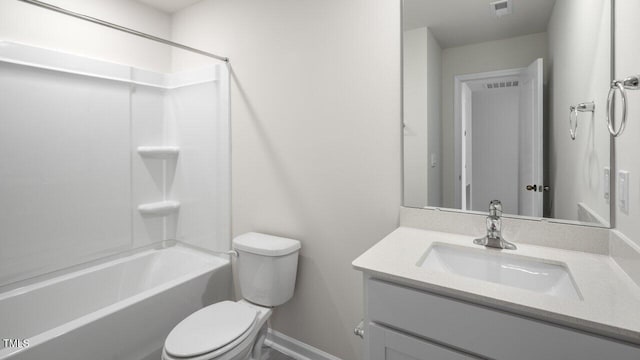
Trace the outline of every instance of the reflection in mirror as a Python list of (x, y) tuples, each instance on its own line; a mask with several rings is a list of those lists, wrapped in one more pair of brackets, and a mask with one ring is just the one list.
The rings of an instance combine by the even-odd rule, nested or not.
[(411, 207), (436, 207), (485, 212), (491, 199), (502, 200), (505, 213), (533, 217), (549, 217), (609, 227), (609, 182), (610, 140), (605, 121), (606, 100), (610, 79), (611, 27), (611, 0), (403, 0), (404, 205)]

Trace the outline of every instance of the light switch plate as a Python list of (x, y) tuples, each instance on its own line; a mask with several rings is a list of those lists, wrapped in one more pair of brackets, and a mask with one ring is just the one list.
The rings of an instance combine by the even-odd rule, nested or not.
[(629, 171), (620, 170), (618, 173), (617, 196), (618, 208), (625, 214), (629, 214)]
[(611, 186), (610, 179), (610, 168), (605, 166), (604, 171), (604, 177), (603, 181), (604, 193), (604, 197), (606, 204), (610, 204), (610, 190)]

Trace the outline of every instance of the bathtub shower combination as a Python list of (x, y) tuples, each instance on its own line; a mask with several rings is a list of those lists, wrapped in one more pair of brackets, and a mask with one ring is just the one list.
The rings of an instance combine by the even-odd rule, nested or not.
[[(29, 42), (0, 37), (0, 195), (3, 203), (0, 220), (0, 359), (159, 359), (166, 336), (186, 316), (206, 305), (232, 298), (231, 269), (227, 252), (230, 248), (229, 72), (226, 62), (199, 51), (103, 26), (16, 0), (12, 11), (28, 13), (29, 18), (16, 33), (29, 34)], [(39, 22), (48, 26), (32, 28)]]
[(205, 305), (229, 298), (231, 271), (228, 260), (178, 245), (165, 248), (150, 249), (119, 257), (112, 260), (61, 275), (0, 294), (0, 316), (3, 336), (29, 341), (27, 347), (4, 348), (0, 353), (0, 359), (159, 359), (164, 340), (173, 327), (188, 315)]

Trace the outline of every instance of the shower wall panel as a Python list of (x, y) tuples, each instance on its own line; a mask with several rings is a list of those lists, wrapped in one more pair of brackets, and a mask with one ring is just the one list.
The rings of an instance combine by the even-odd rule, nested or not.
[(0, 185), (0, 284), (77, 263), (92, 257), (128, 248), (131, 242), (130, 132), (130, 87), (125, 83), (8, 63), (0, 62)]
[[(164, 160), (143, 158), (135, 151), (138, 146), (156, 146), (165, 144), (165, 133), (166, 123), (164, 107), (166, 89), (158, 87), (134, 85), (131, 100), (131, 120), (132, 142), (131, 172), (133, 191), (133, 205), (134, 209), (138, 204), (152, 203), (165, 199), (165, 164)], [(143, 216), (137, 211), (133, 211), (133, 242), (135, 247), (144, 246), (156, 241), (166, 239), (164, 228), (166, 220), (162, 217)]]
[(215, 74), (216, 80), (169, 90), (167, 98), (168, 111), (174, 120), (173, 130), (169, 132), (180, 145), (181, 151), (174, 178), (168, 180), (170, 198), (180, 199), (181, 203), (179, 218), (176, 222), (168, 225), (168, 232), (174, 224), (177, 239), (206, 249), (222, 251), (229, 249), (230, 229), (230, 221), (229, 126), (227, 118), (220, 113), (225, 106), (221, 90), (221, 76)]
[[(148, 246), (163, 240), (174, 239), (209, 250), (228, 251), (230, 244), (230, 165), (228, 97), (228, 73), (225, 67), (213, 64), (197, 69), (168, 74), (148, 71), (60, 52), (0, 41), (0, 197), (3, 205), (0, 210), (0, 286), (134, 248)], [(181, 202), (178, 211), (163, 216), (141, 213), (137, 206), (168, 200)], [(142, 155), (137, 151), (140, 146), (179, 146), (179, 156), (162, 159)]]

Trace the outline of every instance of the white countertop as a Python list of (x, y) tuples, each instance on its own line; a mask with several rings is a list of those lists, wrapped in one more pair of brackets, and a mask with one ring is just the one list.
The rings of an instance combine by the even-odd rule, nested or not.
[(640, 289), (610, 256), (517, 243), (518, 250), (503, 250), (487, 249), (487, 251), (503, 251), (522, 256), (563, 263), (568, 267), (582, 296), (583, 300), (570, 300), (495, 283), (473, 279), (449, 273), (429, 271), (416, 265), (434, 242), (476, 248), (481, 247), (472, 243), (474, 237), (470, 236), (424, 230), (401, 226), (353, 261), (353, 267), (374, 277), (388, 280), (437, 293), (563, 325), (640, 344)]

